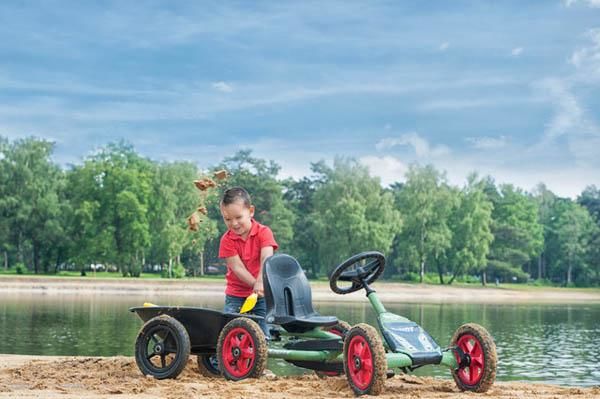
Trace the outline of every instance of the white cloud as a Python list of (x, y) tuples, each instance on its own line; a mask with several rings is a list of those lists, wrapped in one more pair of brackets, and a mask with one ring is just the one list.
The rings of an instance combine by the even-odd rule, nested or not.
[(472, 147), (476, 149), (496, 149), (505, 147), (507, 144), (507, 138), (504, 136), (497, 137), (469, 137), (465, 139), (467, 142), (471, 143)]
[(445, 51), (449, 48), (450, 44), (447, 42), (442, 43), (439, 47), (440, 52), (441, 51)]
[(569, 59), (569, 63), (575, 67), (577, 73), (576, 80), (587, 82), (600, 82), (600, 28), (590, 29), (586, 35), (590, 39), (591, 44), (587, 46), (581, 47), (575, 50)]
[(396, 157), (390, 156), (385, 156), (381, 157), (375, 156), (364, 156), (359, 159), (359, 162), (368, 167), (370, 171), (371, 175), (380, 177), (382, 183), (385, 187), (395, 182), (404, 181), (405, 174), (408, 169), (407, 165)]
[(575, 4), (580, 3), (588, 6), (592, 8), (600, 8), (600, 0), (564, 0), (564, 4), (568, 7), (569, 7)]
[(516, 57), (520, 55), (523, 51), (523, 48), (521, 47), (516, 47), (518, 48), (514, 48), (511, 52), (512, 55)]
[(597, 169), (600, 164), (600, 127), (591, 119), (587, 116), (585, 111), (572, 91), (567, 82), (560, 79), (546, 79), (539, 84), (540, 88), (547, 90), (548, 99), (554, 106), (555, 112), (551, 120), (547, 125), (543, 140), (538, 144), (538, 148), (560, 148), (564, 153), (565, 149), (573, 157), (576, 164), (591, 169)]
[(547, 91), (550, 101), (554, 104), (556, 111), (552, 119), (547, 125), (545, 132), (546, 138), (553, 139), (569, 133), (574, 129), (581, 128), (585, 124), (583, 112), (575, 96), (572, 94), (564, 81), (560, 79), (552, 78), (554, 79), (545, 79), (538, 83), (539, 87)]
[[(538, 183), (542, 182), (557, 195), (575, 198), (587, 185), (600, 183), (598, 173), (593, 169), (579, 165), (548, 161), (548, 154), (542, 149), (519, 148), (515, 152), (511, 148), (511, 154), (505, 153), (492, 157), (487, 152), (483, 153), (475, 151), (450, 154), (446, 157), (427, 161), (439, 170), (446, 172), (449, 183), (460, 187), (466, 183), (468, 175), (473, 172), (477, 172), (482, 177), (488, 175), (492, 176), (497, 184), (509, 183), (529, 191), (533, 190)], [(372, 175), (380, 177), (384, 186), (397, 182), (405, 182), (405, 173), (413, 160), (403, 159), (392, 156), (364, 156), (359, 159), (362, 164), (368, 166)]]
[(212, 83), (212, 87), (218, 91), (226, 93), (230, 93), (234, 91), (233, 86), (225, 82), (221, 81), (217, 82)]
[(427, 140), (423, 138), (416, 132), (409, 132), (411, 133), (404, 134), (399, 137), (389, 137), (381, 139), (375, 146), (377, 150), (381, 151), (393, 148), (394, 147), (408, 145), (412, 146), (418, 158), (428, 158), (441, 156), (450, 153), (450, 149), (444, 145), (430, 146)]

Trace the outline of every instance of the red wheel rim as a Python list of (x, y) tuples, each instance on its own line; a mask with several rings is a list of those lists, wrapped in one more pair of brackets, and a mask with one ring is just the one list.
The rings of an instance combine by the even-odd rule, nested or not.
[[(457, 373), (458, 378), (466, 385), (476, 385), (482, 378), (484, 370), (484, 358), (482, 345), (474, 335), (470, 334), (464, 334), (458, 340), (457, 345), (464, 353), (470, 357), (470, 364), (458, 370)], [(456, 354), (457, 360), (460, 364), (460, 358), (458, 354)]]
[(347, 359), (346, 358), (349, 374), (355, 386), (362, 390), (366, 389), (372, 381), (374, 372), (372, 354), (370, 346), (364, 337), (360, 336), (354, 336), (351, 340), (348, 346)]
[(237, 378), (241, 378), (248, 374), (252, 368), (255, 360), (254, 341), (252, 337), (246, 329), (238, 327), (228, 332), (224, 340), (222, 349), (223, 367), (233, 376)]

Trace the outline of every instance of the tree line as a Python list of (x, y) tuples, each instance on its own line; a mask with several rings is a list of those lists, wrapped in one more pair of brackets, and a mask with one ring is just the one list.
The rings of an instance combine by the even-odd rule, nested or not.
[(257, 210), (255, 219), (272, 227), (281, 251), (295, 256), (310, 277), (326, 276), (339, 262), (359, 251), (378, 250), (387, 255), (385, 278), (451, 284), (455, 281), (506, 282), (525, 282), (531, 279), (563, 285), (591, 286), (600, 284), (600, 189), (590, 185), (574, 200), (557, 196), (540, 183), (531, 194), (509, 184), (496, 184), (492, 177), (471, 174), (462, 188), (449, 184), (445, 174), (430, 165), (411, 165), (404, 181), (383, 189), (378, 178), (371, 176), (368, 169), (353, 159), (336, 158), (331, 167), (320, 161), (311, 165), (312, 175), (297, 179), (278, 179), (279, 167), (275, 162), (253, 157), (250, 151), (241, 151), (202, 171), (192, 162), (156, 162), (138, 154), (132, 146), (124, 142), (111, 143), (74, 165), (62, 168), (52, 160), (54, 143), (36, 138), (10, 140), (0, 137), (0, 252), (4, 270), (18, 268), (37, 273), (55, 273), (64, 268), (74, 268), (84, 273), (93, 264), (109, 265), (125, 276), (138, 276), (145, 270), (160, 271), (167, 277), (203, 274), (207, 266), (218, 264), (218, 245), (225, 228), (218, 207), (220, 189), (205, 193), (202, 200), (207, 212), (196, 231), (189, 232), (185, 218), (198, 207), (199, 193), (192, 181), (223, 168), (231, 174), (225, 185), (245, 187), (251, 194)]

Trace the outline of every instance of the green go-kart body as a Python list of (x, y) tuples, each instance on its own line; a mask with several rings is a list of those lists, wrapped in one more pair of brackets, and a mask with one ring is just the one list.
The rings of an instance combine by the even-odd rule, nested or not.
[(273, 327), (271, 340), (267, 342), (258, 324), (259, 316), (231, 313), (196, 307), (147, 306), (131, 308), (144, 322), (136, 341), (136, 361), (142, 373), (159, 379), (177, 377), (185, 366), (190, 354), (197, 355), (199, 371), (206, 376), (222, 376), (231, 380), (262, 377), (268, 358), (277, 358), (306, 369), (314, 370), (321, 376), (346, 375), (350, 387), (357, 395), (368, 394), (377, 395), (383, 391), (386, 379), (398, 369), (406, 373), (424, 365), (440, 365), (449, 368), (459, 389), (480, 392), (486, 392), (494, 382), (496, 369), (496, 353), (493, 339), (484, 328), (475, 324), (465, 324), (456, 331), (448, 347), (443, 348), (418, 324), (406, 318), (387, 311), (370, 285), (382, 274), (386, 260), (379, 252), (365, 252), (354, 256), (338, 266), (331, 275), (330, 282), (331, 289), (338, 294), (346, 294), (364, 289), (377, 317), (379, 333), (373, 326), (362, 323), (352, 327), (333, 316), (322, 316), (313, 310), (310, 285), (297, 261), (289, 255), (278, 254), (267, 259), (263, 268), (263, 277), (267, 310), (266, 321)]

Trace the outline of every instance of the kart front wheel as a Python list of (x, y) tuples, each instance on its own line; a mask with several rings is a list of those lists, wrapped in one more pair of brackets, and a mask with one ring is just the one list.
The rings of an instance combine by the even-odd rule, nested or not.
[(221, 372), (218, 364), (217, 355), (215, 354), (211, 354), (209, 355), (198, 355), (197, 360), (198, 370), (202, 376), (209, 377), (221, 377)]
[(492, 337), (484, 327), (474, 323), (471, 323), (460, 326), (452, 337), (450, 344), (454, 351), (459, 366), (456, 370), (452, 370), (452, 375), (455, 382), (459, 389), (463, 391), (471, 391), (481, 393), (488, 391), (495, 381), (497, 357), (495, 344)]
[(174, 318), (167, 315), (161, 315), (151, 319), (144, 324), (138, 334), (135, 345), (135, 360), (141, 372), (145, 375), (149, 375), (158, 379), (175, 378), (179, 375), (186, 366), (190, 351), (190, 340), (186, 329), (179, 321)]
[(257, 323), (247, 318), (240, 317), (232, 320), (224, 326), (219, 336), (217, 347), (217, 361), (220, 366), (221, 372), (226, 379), (236, 381), (248, 378), (257, 378), (261, 376), (267, 364), (267, 353), (268, 349), (264, 334)]
[(375, 328), (367, 324), (362, 323), (355, 326), (348, 332), (344, 341), (344, 368), (347, 379), (350, 386), (356, 395), (363, 395), (365, 394), (376, 395), (380, 394), (383, 390), (386, 378), (387, 362), (384, 347), (382, 341)]

